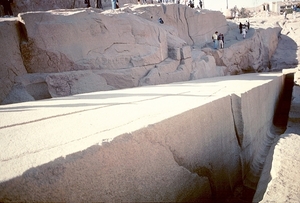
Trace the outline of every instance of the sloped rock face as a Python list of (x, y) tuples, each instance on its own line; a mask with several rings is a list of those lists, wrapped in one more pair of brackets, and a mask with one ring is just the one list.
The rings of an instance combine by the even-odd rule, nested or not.
[[(17, 14), (19, 13), (23, 13), (33, 11), (43, 11), (59, 9), (66, 9), (83, 8), (87, 7), (87, 4), (83, 3), (86, 1), (82, 0), (19, 0), (14, 2), (12, 5), (12, 9), (15, 16), (19, 15)], [(103, 8), (110, 7), (111, 9), (111, 1), (109, 0), (101, 0), (102, 6)], [(122, 6), (123, 4), (132, 3), (137, 3), (137, 1), (133, 0), (123, 0), (118, 3)], [(89, 0), (90, 2), (90, 6), (94, 8), (98, 7), (97, 6), (97, 0)]]
[[(143, 9), (138, 7), (127, 7), (115, 13), (108, 11), (103, 12), (98, 9), (59, 10), (44, 12), (21, 13), (19, 18), (20, 24), (19, 29), (22, 31), (19, 38), (23, 62), (28, 74), (25, 78), (33, 77), (28, 81), (35, 81), (35, 74), (40, 73), (48, 75), (52, 73), (63, 73), (65, 81), (60, 83), (55, 83), (46, 80), (31, 84), (31, 89), (38, 88), (33, 86), (42, 84), (48, 86), (42, 94), (48, 97), (39, 96), (39, 98), (55, 97), (60, 95), (64, 96), (77, 93), (83, 93), (83, 89), (87, 92), (111, 89), (129, 88), (138, 86), (158, 84), (182, 81), (212, 76), (223, 76), (225, 72), (222, 68), (215, 72), (216, 66), (213, 57), (205, 57), (203, 53), (190, 48), (193, 44), (199, 46), (207, 41), (209, 33), (203, 29), (204, 25), (196, 28), (190, 28), (202, 18), (212, 18), (216, 19), (213, 23), (209, 23), (208, 29), (216, 27), (226, 31), (226, 21), (220, 12), (208, 12), (204, 14), (182, 5), (172, 4), (174, 5), (152, 5)], [(92, 81), (101, 75), (103, 84), (109, 85), (98, 87), (99, 83), (90, 83), (90, 89), (82, 88), (81, 90), (75, 90), (76, 84), (71, 92), (64, 84), (75, 84), (78, 78), (74, 76), (74, 71), (79, 71)], [(18, 97), (17, 91), (22, 90), (19, 95), (25, 95), (24, 91), (29, 84), (23, 84), (22, 76), (12, 94), (7, 98), (10, 88), (0, 98), (6, 104), (27, 100), (22, 96)], [(166, 20), (164, 25), (157, 23), (157, 14)], [(200, 75), (198, 69), (207, 71), (207, 74)], [(54, 91), (53, 87), (60, 89), (59, 93)], [(35, 99), (38, 95), (30, 95)], [(201, 57), (194, 54), (199, 53)], [(58, 88), (59, 84), (63, 86)]]
[(107, 15), (90, 11), (83, 11), (66, 16), (62, 13), (55, 13), (51, 12), (47, 13), (22, 14), (21, 16), (26, 26), (28, 41), (22, 44), (22, 51), (24, 56), (24, 64), (29, 73), (46, 72), (56, 72), (93, 69), (121, 69), (158, 63), (167, 58), (167, 32), (159, 26), (143, 19), (136, 18), (136, 16), (126, 13), (121, 13), (117, 15)]
[[(21, 13), (15, 24), (15, 32), (12, 38), (15, 42), (12, 47), (3, 42), (3, 49), (17, 50), (20, 55), (18, 60), (22, 61), (19, 68), (27, 71), (13, 75), (9, 81), (9, 85), (5, 85), (5, 90), (0, 96), (0, 102), (4, 104), (30, 100), (34, 98), (45, 99), (51, 97), (66, 96), (72, 94), (113, 89), (131, 88), (139, 86), (160, 84), (198, 79), (208, 77), (221, 76), (246, 72), (256, 72), (268, 70), (270, 58), (274, 52), (278, 41), (277, 36), (280, 29), (257, 30), (253, 36), (242, 42), (235, 43), (223, 50), (213, 51), (210, 46), (212, 32), (217, 30), (223, 33), (227, 33), (228, 27), (226, 19), (220, 12), (203, 10), (199, 11), (183, 5), (173, 4), (136, 6), (129, 5), (114, 11), (89, 8), (89, 9), (56, 10), (25, 13)], [(22, 81), (23, 74), (26, 79), (32, 78), (26, 81), (35, 81), (36, 74), (45, 74), (44, 80), (25, 85)], [(54, 77), (53, 73), (60, 73), (60, 79), (66, 81), (56, 82), (45, 78), (50, 74)], [(15, 56), (6, 54), (1, 60), (11, 60)], [(83, 89), (74, 84), (90, 84)], [(158, 17), (164, 18), (164, 24), (158, 24)], [(3, 63), (3, 70), (12, 68)], [(20, 76), (20, 81), (14, 81), (15, 76)], [(14, 26), (11, 20), (11, 24), (2, 24), (6, 26)], [(38, 89), (43, 89), (38, 96)], [(81, 71), (78, 75), (75, 71)], [(30, 97), (26, 96), (26, 90)], [(90, 78), (90, 82), (86, 83)]]
[(9, 93), (14, 85), (14, 81), (16, 76), (26, 74), (27, 72), (23, 64), (22, 58), (19, 47), (20, 41), (19, 37), (18, 22), (10, 20), (11, 21), (6, 21), (2, 22), (0, 21), (0, 59), (0, 101), (6, 97)]
[(212, 55), (215, 58), (217, 65), (222, 66), (228, 67), (231, 74), (238, 74), (250, 72), (261, 72), (271, 70), (270, 61), (276, 50), (278, 42), (278, 36), (281, 30), (282, 29), (278, 27), (276, 28), (261, 29), (255, 30), (253, 37), (244, 40), (234, 44), (229, 47), (222, 50), (215, 51), (215, 50), (204, 48), (205, 53)]

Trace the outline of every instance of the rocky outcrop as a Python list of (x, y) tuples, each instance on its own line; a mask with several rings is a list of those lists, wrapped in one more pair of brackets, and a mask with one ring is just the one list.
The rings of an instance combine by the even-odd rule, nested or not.
[(233, 196), (235, 187), (244, 179), (258, 150), (264, 143), (262, 142), (270, 126), (278, 95), (283, 81), (281, 72), (218, 77), (171, 84), (83, 94), (39, 101), (0, 106), (1, 115), (0, 120), (0, 155), (0, 201), (31, 202), (45, 201), (84, 202), (112, 202), (117, 201), (142, 202), (225, 202), (229, 196)]
[(259, 180), (256, 192), (254, 197), (253, 202), (282, 202), (287, 200), (291, 202), (299, 202), (300, 199), (298, 195), (300, 191), (299, 184), (299, 175), (300, 160), (298, 147), (300, 143), (300, 128), (299, 124), (300, 118), (300, 89), (299, 85), (300, 79), (299, 75), (300, 71), (299, 67), (285, 72), (293, 75), (291, 83), (292, 88), (291, 104), (287, 107), (289, 110), (287, 123), (285, 132), (282, 134), (277, 136), (272, 143), (270, 151), (268, 152), (266, 161), (263, 167), (262, 173)]
[[(19, 79), (12, 78), (7, 89), (1, 96), (2, 104), (31, 100), (35, 98), (46, 98), (79, 93), (111, 89), (129, 88), (144, 85), (149, 85), (183, 81), (212, 76), (224, 76), (224, 68), (216, 68), (213, 57), (207, 57), (198, 51), (190, 50), (193, 43), (204, 44), (210, 34), (206, 29), (192, 28), (188, 25), (193, 24), (204, 16), (208, 18), (213, 16), (217, 20), (207, 28), (216, 27), (226, 31), (226, 22), (221, 13), (212, 11), (205, 14), (197, 12), (185, 6), (175, 4), (173, 5), (155, 5), (149, 6), (147, 12), (143, 12), (143, 9), (136, 7), (127, 7), (117, 13), (103, 12), (97, 9), (59, 10), (44, 12), (23, 13), (15, 23), (20, 33), (14, 37), (18, 39), (16, 49), (21, 50), (23, 62), (22, 67), (27, 69), (27, 73), (17, 74)], [(46, 89), (40, 96), (24, 92), (29, 88), (39, 89), (41, 82)], [(90, 76), (91, 82), (100, 77), (102, 81), (97, 83), (90, 82), (84, 89), (74, 83), (85, 83), (80, 81), (87, 81)], [(26, 81), (36, 81), (36, 74), (45, 74), (44, 81), (40, 80), (31, 84), (22, 82), (24, 77)], [(159, 24), (154, 16), (155, 13), (163, 17), (165, 21), (164, 25)], [(60, 73), (60, 79), (66, 79), (58, 83), (53, 81), (54, 73)], [(74, 71), (79, 71), (86, 77), (74, 77)], [(199, 70), (205, 70), (206, 74), (200, 75)], [(59, 89), (60, 93), (55, 92), (52, 86)], [(72, 90), (65, 86), (72, 83)], [(201, 54), (201, 58), (193, 53)], [(157, 72), (158, 77), (152, 73)]]
[(18, 27), (19, 23), (13, 20), (8, 21), (0, 22), (0, 56), (1, 54), (0, 63), (0, 101), (2, 101), (9, 93), (14, 85), (16, 76), (26, 74), (27, 72), (23, 64), (22, 56), (20, 50), (20, 37), (19, 39), (20, 33)]
[(228, 67), (228, 71), (232, 74), (237, 74), (253, 72), (263, 72), (271, 70), (271, 65), (270, 61), (277, 48), (278, 40), (278, 36), (281, 32), (281, 28), (277, 27), (278, 28), (258, 29), (254, 30), (254, 34), (251, 38), (243, 40), (231, 45), (230, 47), (226, 47), (222, 50), (215, 51), (211, 49), (207, 48), (202, 50), (207, 54), (214, 56), (217, 66), (224, 66)]
[[(21, 71), (25, 66), (26, 72), (15, 73), (4, 85), (5, 89), (0, 96), (0, 100), (2, 104), (12, 103), (35, 99), (45, 99), (51, 97), (65, 96), (80, 93), (115, 89), (130, 88), (139, 86), (161, 84), (198, 79), (208, 77), (222, 76), (230, 74), (237, 74), (248, 71), (257, 72), (265, 70), (274, 51), (277, 43), (276, 37), (279, 29), (258, 30), (254, 36), (244, 41), (219, 51), (212, 51), (210, 47), (211, 35), (215, 30), (226, 33), (229, 28), (225, 18), (220, 12), (203, 10), (195, 10), (183, 5), (174, 4), (162, 5), (164, 4), (155, 5), (135, 6), (129, 5), (113, 12), (111, 10), (91, 9), (56, 10), (25, 13), (21, 13), (16, 21), (9, 21), (15, 24), (14, 47), (5, 46), (2, 50), (15, 49), (20, 53), (19, 59), (22, 63), (18, 67)], [(10, 60), (14, 55), (6, 55), (1, 60)], [(162, 17), (165, 23), (159, 25), (157, 17)], [(36, 76), (41, 74), (45, 75), (36, 82)], [(7, 21), (1, 21), (2, 26), (13, 26), (4, 23)], [(4, 62), (3, 69), (11, 69)], [(271, 36), (268, 40), (264, 39), (265, 35)], [(230, 59), (235, 56), (235, 61)], [(241, 49), (241, 45), (247, 48)], [(24, 83), (23, 78), (28, 82)], [(30, 85), (28, 81), (33, 81)]]

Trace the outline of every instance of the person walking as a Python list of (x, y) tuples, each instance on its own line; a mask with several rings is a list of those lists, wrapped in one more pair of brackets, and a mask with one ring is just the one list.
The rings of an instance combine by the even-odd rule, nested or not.
[(4, 17), (14, 16), (13, 15), (13, 13), (11, 7), (11, 3), (13, 3), (13, 0), (0, 0), (0, 4), (3, 6), (4, 10)]
[(218, 45), (218, 31), (217, 31), (212, 35), (212, 39), (214, 44), (214, 49), (217, 49)]
[(242, 28), (243, 26), (241, 22), (240, 22), (239, 26), (240, 32), (241, 35), (242, 33)]
[(246, 37), (246, 32), (247, 34), (246, 28), (245, 24), (244, 26), (243, 24), (242, 31), (243, 39), (247, 38)]
[(202, 0), (200, 0), (200, 9), (202, 9), (203, 5), (203, 4)]
[(116, 0), (111, 0), (112, 8), (113, 10), (116, 9), (117, 5), (116, 6), (117, 2)]
[(96, 0), (96, 8), (100, 8), (103, 9), (102, 4), (102, 0)]
[(90, 0), (85, 0), (85, 4), (87, 4), (87, 8), (91, 7), (90, 2)]
[(222, 49), (224, 48), (224, 36), (221, 32), (218, 36), (219, 48)]

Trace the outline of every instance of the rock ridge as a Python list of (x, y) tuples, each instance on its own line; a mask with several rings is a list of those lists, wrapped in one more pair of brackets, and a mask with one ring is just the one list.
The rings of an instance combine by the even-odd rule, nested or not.
[[(12, 32), (11, 40), (15, 42), (15, 47), (8, 47), (2, 42), (3, 50), (8, 50), (7, 57), (2, 58), (3, 70), (8, 70), (12, 68), (6, 65), (5, 61), (12, 57), (18, 62), (15, 66), (18, 70), (11, 76), (4, 79), (5, 83), (0, 83), (3, 91), (0, 97), (1, 104), (29, 101), (96, 91), (129, 88), (147, 85), (152, 85), (191, 80), (208, 77), (222, 76), (230, 74), (240, 74), (246, 68), (256, 71), (266, 70), (265, 66), (276, 46), (276, 39), (272, 37), (272, 46), (265, 40), (262, 45), (258, 45), (260, 53), (265, 53), (258, 57), (255, 51), (249, 57), (247, 52), (240, 56), (241, 60), (237, 65), (231, 63), (229, 59), (235, 54), (240, 52), (238, 46), (231, 46), (223, 50), (229, 54), (221, 57), (221, 51), (214, 52), (207, 48), (201, 50), (201, 47), (209, 46), (211, 39), (211, 33), (216, 29), (226, 33), (229, 28), (225, 18), (220, 12), (204, 10), (200, 11), (192, 9), (183, 5), (172, 4), (168, 5), (125, 6), (113, 13), (108, 10), (104, 11), (100, 9), (83, 9), (42, 11), (26, 13), (21, 13), (18, 18), (0, 22), (1, 26), (11, 26)], [(276, 36), (278, 29), (268, 31), (260, 31), (261, 35), (266, 34), (272, 36)], [(251, 46), (253, 41), (258, 41), (259, 36), (255, 35), (247, 45), (254, 50), (257, 48)], [(157, 21), (157, 16), (164, 18), (165, 24), (161, 25)], [(40, 80), (40, 74), (45, 74), (44, 80)], [(30, 84), (26, 82), (30, 76), (30, 81), (37, 81)], [(18, 53), (13, 55), (12, 48)], [(260, 59), (251, 61), (251, 58)], [(270, 50), (265, 49), (270, 46)], [(194, 26), (197, 22), (198, 26)]]

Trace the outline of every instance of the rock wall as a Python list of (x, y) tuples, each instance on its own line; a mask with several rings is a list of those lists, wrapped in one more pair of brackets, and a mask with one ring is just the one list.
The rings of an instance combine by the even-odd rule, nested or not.
[[(1, 21), (2, 26), (12, 26), (16, 24), (13, 28), (18, 35), (13, 36), (16, 44), (13, 48), (21, 52), (23, 62), (18, 69), (26, 68), (28, 74), (22, 73), (9, 78), (0, 99), (3, 104), (33, 100), (37, 98), (42, 99), (79, 93), (125, 88), (174, 82), (213, 76), (224, 76), (224, 68), (216, 66), (213, 58), (205, 56), (201, 51), (191, 50), (189, 43), (194, 43), (189, 32), (183, 32), (189, 28), (188, 24), (194, 24), (201, 16), (213, 17), (217, 20), (207, 28), (217, 27), (226, 31), (226, 21), (220, 12), (209, 12), (204, 15), (185, 6), (174, 4), (172, 5), (153, 5), (143, 9), (148, 10), (147, 14), (137, 7), (126, 7), (121, 11), (113, 13), (96, 9), (60, 10), (25, 13), (20, 14), (18, 20), (9, 25)], [(154, 13), (163, 17), (165, 21), (164, 26), (158, 23)], [(193, 36), (205, 41), (210, 31), (206, 33)], [(3, 51), (12, 48), (3, 43)], [(11, 68), (3, 64), (5, 70)], [(8, 58), (1, 58), (1, 60), (11, 60)], [(206, 72), (202, 76), (199, 71)], [(86, 88), (80, 88), (84, 83)], [(39, 92), (39, 88), (45, 90)], [(182, 38), (189, 40), (185, 42)], [(158, 76), (152, 73), (157, 72)], [(198, 30), (203, 30), (200, 26)], [(82, 71), (77, 73), (73, 71)], [(176, 25), (176, 29), (172, 26)], [(178, 27), (180, 31), (176, 31)]]
[(266, 162), (263, 167), (262, 174), (259, 180), (256, 192), (253, 199), (253, 202), (272, 202), (270, 201), (282, 202), (287, 200), (291, 202), (299, 202), (300, 198), (298, 194), (300, 193), (299, 182), (299, 173), (300, 159), (298, 151), (298, 147), (300, 143), (300, 128), (299, 124), (300, 116), (300, 86), (299, 88), (300, 80), (300, 70), (298, 66), (297, 68), (284, 71), (288, 74), (294, 75), (291, 82), (292, 88), (291, 104), (289, 109), (287, 125), (284, 133), (276, 137), (272, 143), (271, 148), (267, 156)]
[[(13, 76), (1, 80), (3, 91), (0, 95), (1, 104), (5, 104), (64, 96), (95, 91), (101, 91), (192, 80), (202, 78), (237, 74), (250, 69), (254, 72), (264, 70), (277, 44), (277, 36), (279, 29), (258, 30), (256, 35), (248, 40), (219, 51), (213, 51), (209, 48), (200, 49), (204, 46), (208, 48), (211, 41), (211, 34), (216, 30), (227, 33), (228, 25), (225, 18), (220, 12), (203, 10), (195, 10), (183, 5), (174, 4), (161, 5), (125, 6), (116, 11), (96, 9), (91, 8), (87, 9), (58, 10), (21, 13), (16, 21), (9, 19), (10, 25), (4, 21), (0, 21), (1, 26), (13, 26), (15, 35), (10, 36), (14, 42), (14, 47), (8, 46), (5, 38), (0, 38), (3, 47), (2, 52), (6, 50), (17, 50), (19, 55), (7, 55), (13, 51), (8, 51), (1, 60), (2, 70), (10, 70), (5, 61), (9, 61), (16, 56), (17, 61), (22, 59), (23, 64), (18, 64), (17, 70), (24, 70), (25, 66), (26, 72), (14, 72)], [(163, 17), (165, 24), (158, 24), (158, 17)], [(231, 60), (234, 55), (238, 56), (235, 60)], [(241, 51), (241, 46), (248, 47)], [(271, 36), (266, 40), (265, 35)]]
[(0, 99), (1, 101), (8, 95), (12, 88), (14, 84), (15, 77), (19, 75), (23, 75), (27, 73), (27, 72), (23, 64), (22, 56), (20, 50), (20, 33), (18, 27), (19, 23), (13, 20), (9, 20), (11, 21), (0, 22), (0, 41), (1, 39), (0, 48), (1, 57), (0, 60)]
[[(13, 5), (12, 3), (11, 5), (14, 16), (16, 16), (20, 13), (23, 13), (35, 11), (43, 11), (59, 9), (67, 9), (82, 8), (86, 8), (87, 4), (83, 3), (86, 1), (82, 0), (17, 0), (19, 1), (14, 1)], [(109, 0), (101, 0), (102, 4), (103, 7), (106, 8), (110, 7), (111, 9), (111, 1)], [(126, 3), (137, 3), (136, 1), (130, 0), (125, 0), (120, 2), (120, 6)], [(90, 6), (96, 8), (97, 4), (96, 5), (96, 0), (90, 0)]]
[(244, 165), (251, 165), (259, 147), (264, 144), (261, 141), (266, 135), (272, 119), (272, 115), (282, 82), (282, 74), (249, 74), (197, 80), (186, 82), (85, 94), (46, 100), (0, 106), (0, 144), (1, 163), (0, 172), (0, 201), (42, 201), (51, 202), (55, 201), (74, 202), (112, 202), (116, 201), (139, 202), (222, 202), (234, 193), (234, 189), (245, 177), (242, 172), (249, 170)]
[(277, 48), (278, 41), (278, 37), (281, 31), (281, 27), (274, 27), (276, 28), (260, 29), (256, 29), (252, 37), (231, 45), (230, 47), (224, 49), (224, 51), (215, 51), (211, 49), (202, 49), (207, 54), (214, 56), (217, 66), (224, 66), (228, 67), (228, 71), (232, 74), (239, 74), (253, 72), (262, 72), (271, 70), (271, 65), (270, 61)]

